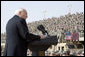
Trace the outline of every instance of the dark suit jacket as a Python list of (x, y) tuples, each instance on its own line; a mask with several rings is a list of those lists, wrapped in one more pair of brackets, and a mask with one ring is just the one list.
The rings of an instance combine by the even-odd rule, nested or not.
[(6, 40), (6, 44), (4, 52), (4, 56), (26, 56), (27, 54), (27, 47), (28, 43), (33, 41), (36, 40), (40, 40), (40, 36), (31, 34), (30, 32), (29, 34), (28, 26), (27, 28), (26, 21), (25, 20), (16, 15), (8, 21), (6, 28), (6, 32), (7, 36)]

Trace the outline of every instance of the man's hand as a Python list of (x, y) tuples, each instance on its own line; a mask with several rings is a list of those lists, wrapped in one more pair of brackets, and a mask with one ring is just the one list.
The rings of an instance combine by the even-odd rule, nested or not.
[(40, 35), (41, 39), (44, 39), (46, 37), (44, 35)]

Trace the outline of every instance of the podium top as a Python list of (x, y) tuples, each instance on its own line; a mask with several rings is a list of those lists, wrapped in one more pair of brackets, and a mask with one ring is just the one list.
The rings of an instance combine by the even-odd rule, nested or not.
[(44, 51), (48, 49), (51, 45), (57, 45), (58, 41), (57, 36), (48, 36), (50, 37), (46, 37), (46, 38), (39, 41), (35, 41), (28, 44), (28, 48), (32, 51), (41, 51), (39, 50), (43, 51), (44, 49)]
[(36, 40), (36, 41), (29, 43), (29, 45), (56, 45), (58, 42), (57, 36), (50, 36), (46, 37), (46, 38), (39, 41)]

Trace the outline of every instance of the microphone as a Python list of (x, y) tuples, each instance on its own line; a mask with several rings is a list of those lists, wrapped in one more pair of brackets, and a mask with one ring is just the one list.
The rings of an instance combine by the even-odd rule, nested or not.
[(48, 36), (48, 32), (46, 31), (44, 26), (43, 25), (39, 25), (38, 27), (37, 25), (37, 29), (42, 32), (43, 35)]

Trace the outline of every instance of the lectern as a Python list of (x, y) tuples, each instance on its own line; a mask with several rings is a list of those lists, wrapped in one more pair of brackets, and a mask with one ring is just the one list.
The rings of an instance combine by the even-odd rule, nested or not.
[(32, 56), (45, 56), (45, 51), (52, 45), (57, 45), (58, 41), (57, 36), (50, 36), (46, 37), (46, 38), (39, 41), (36, 41), (29, 43), (28, 47), (32, 52)]
[(43, 25), (39, 25), (37, 28), (38, 30), (42, 32), (42, 34), (46, 36), (46, 38), (39, 41), (34, 41), (30, 43), (29, 43), (28, 47), (32, 52), (32, 56), (45, 56), (45, 51), (52, 45), (57, 45), (58, 41), (57, 36), (50, 36), (47, 31), (46, 31), (44, 26)]

